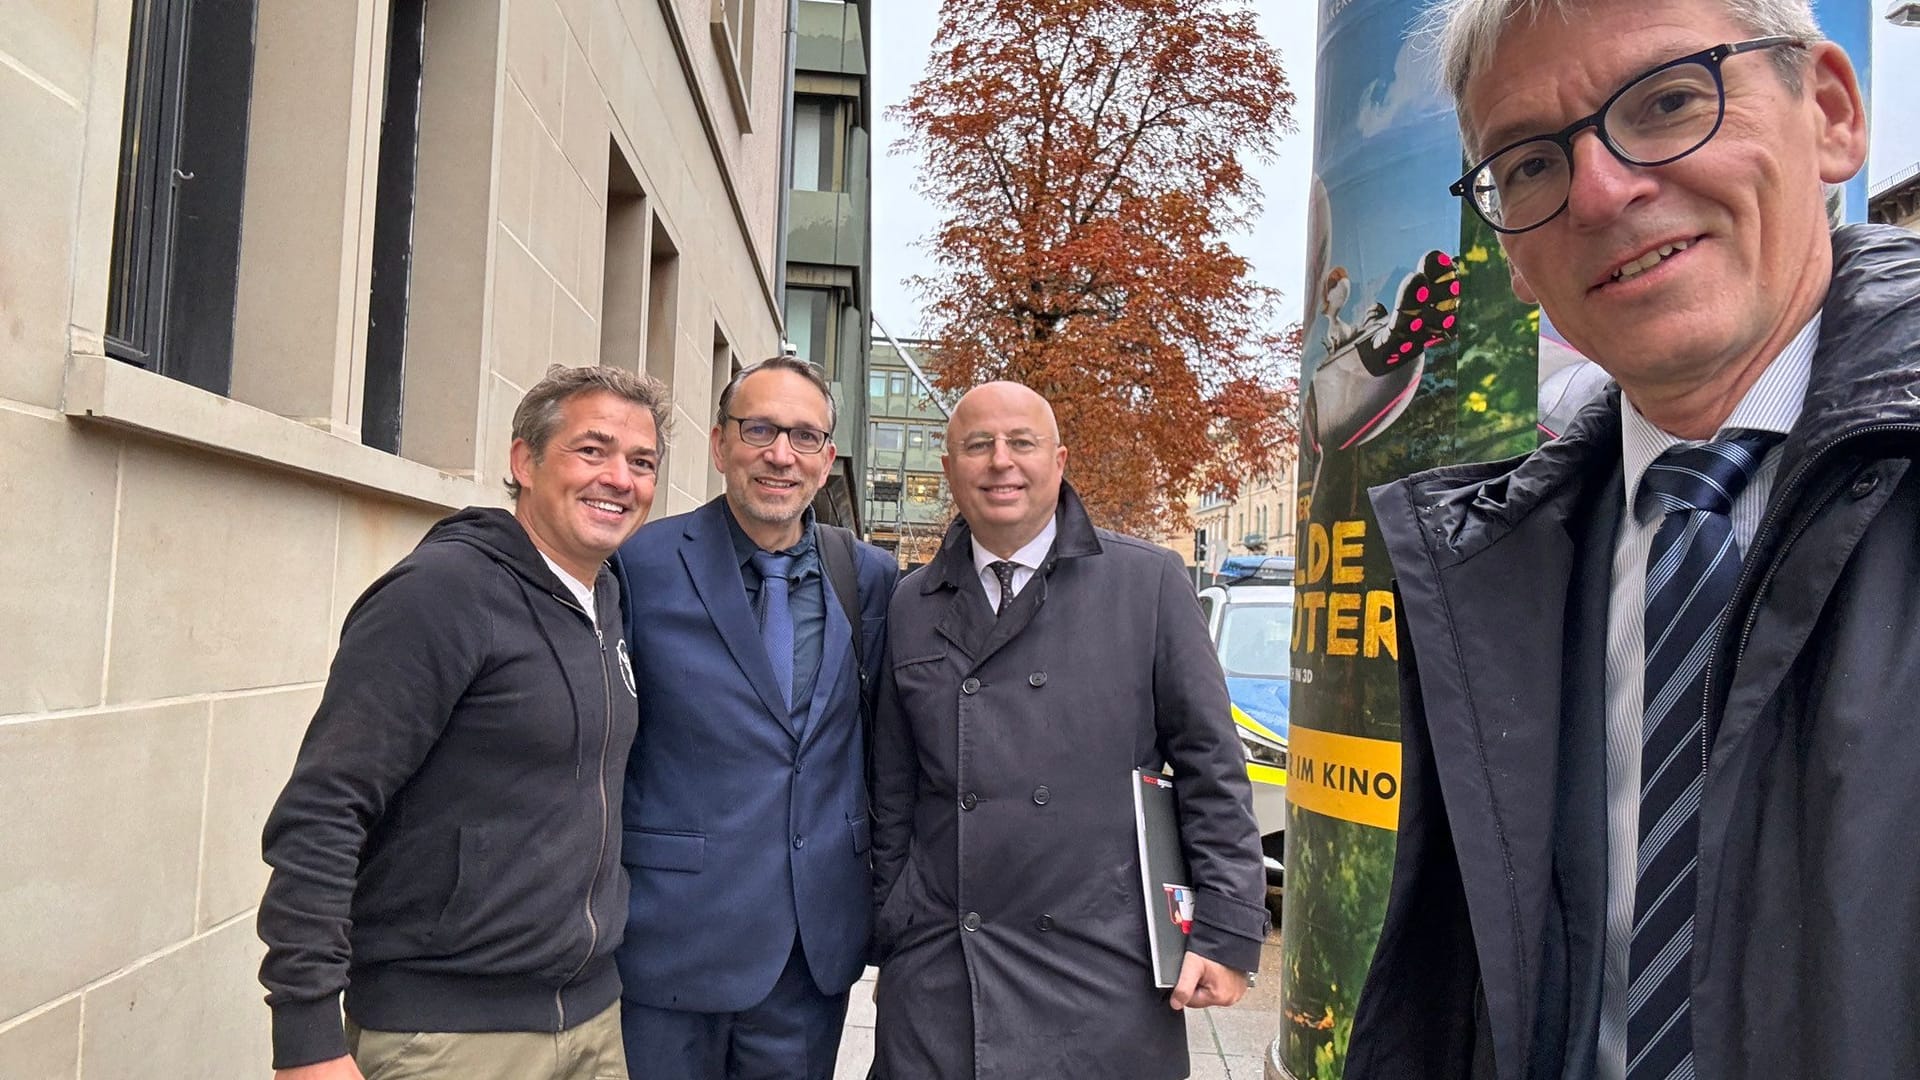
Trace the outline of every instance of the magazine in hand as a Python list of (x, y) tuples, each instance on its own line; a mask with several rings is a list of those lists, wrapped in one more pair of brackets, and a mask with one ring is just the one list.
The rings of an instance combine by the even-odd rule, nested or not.
[(1164, 775), (1136, 769), (1132, 771), (1134, 804), (1150, 955), (1156, 987), (1170, 989), (1176, 984), (1184, 959), (1186, 943), (1193, 917), (1194, 891), (1181, 844), (1173, 781)]

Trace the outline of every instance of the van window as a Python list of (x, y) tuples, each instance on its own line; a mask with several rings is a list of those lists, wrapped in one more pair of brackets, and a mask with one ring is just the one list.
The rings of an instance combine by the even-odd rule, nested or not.
[(1290, 675), (1290, 645), (1292, 626), (1292, 606), (1288, 604), (1229, 604), (1225, 609), (1218, 637), (1218, 651), (1222, 666), (1228, 675), (1244, 677), (1285, 679)]

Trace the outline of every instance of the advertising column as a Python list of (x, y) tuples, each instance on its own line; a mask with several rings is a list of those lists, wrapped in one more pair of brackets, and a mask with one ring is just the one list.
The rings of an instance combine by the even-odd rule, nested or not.
[[(1314, 170), (1309, 209), (1296, 586), (1281, 985), (1283, 1020), (1267, 1071), (1292, 1080), (1339, 1080), (1343, 1073), (1354, 1012), (1382, 920), (1391, 874), (1400, 780), (1396, 610), (1389, 565), (1366, 493), (1368, 488), (1430, 467), (1511, 456), (1532, 449), (1606, 382), (1605, 376), (1557, 338), (1536, 309), (1515, 299), (1498, 237), (1445, 189), (1465, 167), (1451, 105), (1444, 95), (1430, 42), (1411, 38), (1425, 4), (1419, 0), (1320, 0)], [(1870, 5), (1830, 0), (1815, 6), (1827, 32), (1849, 49), (1865, 80)], [(1843, 216), (1864, 217), (1864, 197), (1848, 190)]]

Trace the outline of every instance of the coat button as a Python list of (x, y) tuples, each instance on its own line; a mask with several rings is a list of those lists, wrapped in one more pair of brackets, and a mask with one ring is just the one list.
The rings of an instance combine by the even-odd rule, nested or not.
[(981, 923), (981, 918), (977, 912), (967, 912), (962, 920), (962, 925), (963, 929), (969, 932), (977, 931), (980, 927)]
[(1879, 482), (1878, 474), (1867, 473), (1856, 479), (1851, 488), (1850, 494), (1855, 500), (1864, 499), (1875, 491)]
[(1030, 685), (1036, 688), (1042, 687), (1046, 684), (1048, 676), (1044, 671), (1036, 671), (1029, 676), (1029, 680)]
[(1054, 926), (1054, 918), (1049, 914), (1041, 914), (1036, 921), (1037, 929), (1043, 932), (1050, 931)]
[(806, 837), (799, 835), (795, 835), (792, 840), (792, 845), (795, 850), (804, 848), (806, 841)]
[(971, 811), (978, 805), (978, 798), (976, 794), (972, 792), (967, 792), (961, 797), (960, 802), (963, 810)]
[(1051, 796), (1050, 790), (1047, 786), (1043, 785), (1036, 788), (1033, 793), (1032, 798), (1033, 802), (1037, 805), (1045, 806), (1050, 800)]
[(980, 687), (980, 682), (977, 678), (969, 677), (961, 684), (961, 690), (963, 694), (971, 695), (976, 693)]

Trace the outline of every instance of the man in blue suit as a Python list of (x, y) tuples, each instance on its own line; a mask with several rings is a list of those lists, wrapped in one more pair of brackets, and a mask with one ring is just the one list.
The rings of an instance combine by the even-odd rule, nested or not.
[(877, 679), (896, 564), (888, 554), (814, 520), (810, 505), (833, 464), (834, 402), (816, 368), (783, 356), (744, 369), (723, 391), (709, 445), (714, 464), (726, 477), (725, 496), (642, 530), (619, 551), (641, 724), (629, 761), (624, 802), (623, 860), (633, 879), (628, 924), (617, 958), (624, 985), (623, 1028), (631, 1070), (657, 1080), (831, 1080), (851, 986), (862, 969), (870, 928), (869, 816), (866, 774), (867, 684)]

